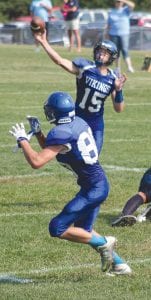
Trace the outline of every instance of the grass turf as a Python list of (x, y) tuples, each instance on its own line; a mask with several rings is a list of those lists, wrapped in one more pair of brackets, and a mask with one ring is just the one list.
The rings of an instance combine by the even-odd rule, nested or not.
[[(99, 258), (93, 250), (85, 245), (70, 243), (49, 237), (48, 228), (49, 220), (60, 211), (66, 202), (71, 199), (78, 190), (73, 176), (54, 161), (46, 166), (39, 170), (32, 170), (25, 160), (21, 152), (13, 153), (14, 140), (8, 132), (12, 125), (23, 120), (27, 129), (29, 129), (26, 119), (27, 114), (38, 116), (46, 133), (50, 127), (43, 114), (43, 103), (51, 92), (58, 90), (68, 91), (75, 98), (75, 78), (52, 63), (44, 52), (35, 53), (32, 46), (12, 45), (0, 45), (0, 63), (1, 67), (0, 90), (1, 101), (0, 120), (1, 137), (0, 144), (0, 161), (1, 165), (0, 174), (1, 193), (0, 198), (0, 225), (1, 229), (0, 236), (0, 300), (50, 299), (54, 300), (101, 299), (124, 299), (149, 300), (151, 291), (150, 284), (151, 269), (150, 265), (151, 261), (150, 223), (137, 224), (128, 228), (112, 228), (110, 224), (112, 219), (119, 213), (128, 197), (137, 191), (139, 181), (143, 173), (150, 165), (151, 126), (150, 111), (150, 96), (151, 92), (150, 73), (141, 71), (141, 68), (146, 52), (131, 52), (133, 62), (136, 72), (128, 75), (128, 80), (124, 89), (126, 107), (124, 112), (120, 114), (114, 113), (110, 98), (106, 101), (105, 110), (105, 134), (104, 145), (100, 160), (108, 176), (111, 190), (108, 200), (103, 204), (94, 228), (103, 235), (115, 235), (118, 240), (118, 253), (128, 261), (133, 270), (133, 275), (129, 277), (109, 277), (101, 272)], [(60, 54), (72, 60), (78, 54), (74, 51), (70, 53), (65, 48), (56, 47)], [(83, 49), (81, 55), (88, 58), (92, 57), (92, 49)], [(34, 138), (31, 143), (35, 149), (39, 149)], [(122, 61), (122, 69), (126, 72), (125, 66)], [(24, 278), (33, 281), (25, 283)], [(122, 167), (117, 170), (115, 166)]]

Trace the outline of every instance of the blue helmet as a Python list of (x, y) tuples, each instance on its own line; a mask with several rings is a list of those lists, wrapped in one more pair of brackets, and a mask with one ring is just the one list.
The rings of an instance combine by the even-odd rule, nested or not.
[[(116, 46), (112, 41), (108, 40), (102, 40), (104, 41), (100, 41), (95, 44), (97, 45), (95, 45), (93, 50), (94, 60), (97, 66), (101, 66), (104, 65), (108, 66), (108, 65), (112, 64), (112, 63), (118, 56), (118, 51)], [(104, 49), (110, 54), (110, 58), (109, 58), (108, 62), (105, 63), (101, 62), (100, 58), (98, 57), (98, 53), (100, 49)]]
[(47, 100), (44, 104), (44, 110), (47, 120), (51, 121), (49, 122), (51, 123), (62, 124), (69, 123), (74, 119), (75, 115), (75, 105), (72, 98), (69, 94), (64, 92), (59, 91), (51, 94), (50, 95)]

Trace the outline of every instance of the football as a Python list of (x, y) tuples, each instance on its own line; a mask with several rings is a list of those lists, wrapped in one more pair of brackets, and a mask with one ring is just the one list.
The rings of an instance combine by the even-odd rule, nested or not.
[(35, 33), (44, 33), (45, 27), (45, 23), (40, 17), (36, 16), (35, 15), (32, 19), (30, 26), (32, 32)]

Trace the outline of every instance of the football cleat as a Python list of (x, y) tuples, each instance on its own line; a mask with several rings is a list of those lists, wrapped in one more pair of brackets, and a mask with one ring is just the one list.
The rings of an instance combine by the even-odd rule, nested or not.
[(101, 258), (101, 262), (102, 264), (101, 268), (103, 272), (109, 271), (112, 267), (113, 259), (113, 249), (117, 240), (116, 239), (115, 237), (109, 236), (104, 238), (106, 239), (106, 243), (102, 246), (98, 246), (96, 249), (100, 254)]
[(126, 216), (121, 216), (114, 220), (111, 225), (114, 227), (117, 226), (123, 226), (121, 227), (127, 226), (131, 226), (135, 224), (137, 220), (137, 218), (135, 216), (131, 215), (124, 215)]
[(118, 264), (114, 264), (113, 262), (112, 267), (112, 268), (107, 275), (112, 275), (110, 276), (119, 275), (130, 275), (132, 274), (132, 270), (131, 269), (128, 265), (127, 263)]
[(151, 222), (151, 205), (148, 205), (147, 207), (142, 214), (141, 214), (136, 218), (138, 218), (138, 222), (139, 220), (142, 216), (142, 221), (150, 220)]

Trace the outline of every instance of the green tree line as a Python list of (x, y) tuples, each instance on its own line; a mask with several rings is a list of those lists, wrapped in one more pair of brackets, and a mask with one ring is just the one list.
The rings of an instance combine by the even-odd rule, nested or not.
[[(19, 16), (24, 15), (28, 15), (29, 13), (29, 6), (31, 2), (31, 0), (0, 0), (0, 22), (4, 22), (6, 20), (11, 20)], [(114, 0), (79, 0), (80, 6), (82, 8), (109, 8), (113, 6)], [(136, 0), (134, 1), (136, 5), (135, 10), (142, 10), (146, 11), (151, 12), (151, 0)], [(64, 1), (62, 0), (52, 0), (52, 4), (55, 6), (62, 5), (60, 4)]]

